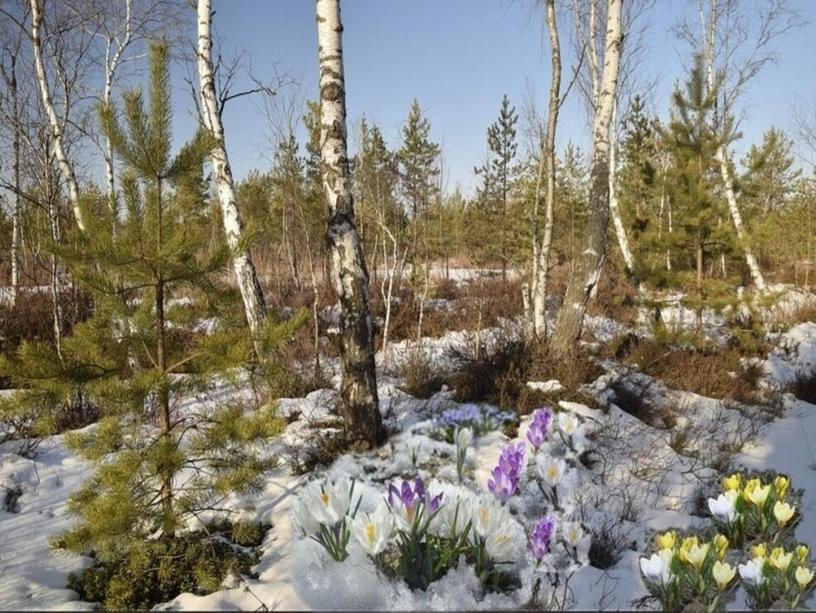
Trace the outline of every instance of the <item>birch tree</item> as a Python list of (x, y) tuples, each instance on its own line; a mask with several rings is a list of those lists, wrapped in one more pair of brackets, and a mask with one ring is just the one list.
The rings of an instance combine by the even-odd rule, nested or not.
[(324, 192), (329, 211), (327, 237), (332, 263), (331, 278), (339, 300), (342, 380), (341, 387), (341, 409), (349, 436), (355, 444), (371, 447), (383, 441), (385, 434), (379, 409), (373, 343), (373, 325), (370, 307), (367, 270), (355, 222), (347, 146), (344, 69), (342, 51), (342, 31), (339, 0), (316, 0), (319, 67), (319, 84), (321, 107), (320, 131), (321, 165)]
[[(555, 10), (555, 0), (546, 0), (546, 17), (551, 49), (551, 82), (549, 96), (547, 125), (541, 145), (532, 220), (533, 254), (531, 296), (533, 332), (538, 336), (546, 336), (546, 302), (553, 232), (555, 181), (555, 142), (558, 114), (561, 102), (560, 86), (561, 69), (560, 43)], [(543, 231), (539, 237), (539, 210), (542, 179), (546, 173), (545, 205)]]
[(31, 40), (34, 56), (36, 77), (39, 87), (41, 102), (48, 119), (52, 134), (54, 151), (60, 171), (67, 186), (69, 199), (77, 225), (81, 231), (86, 230), (80, 205), (79, 187), (74, 167), (67, 154), (64, 141), (64, 123), (57, 114), (55, 108), (43, 54), (42, 30), (43, 26), (43, 6), (44, 0), (31, 0)]
[(588, 199), (588, 217), (585, 244), (567, 288), (563, 304), (559, 312), (553, 335), (552, 348), (557, 355), (565, 356), (571, 352), (580, 336), (588, 300), (599, 279), (606, 252), (609, 216), (609, 131), (619, 75), (621, 46), (622, 42), (621, 18), (622, 0), (608, 0), (606, 15), (606, 34), (603, 67), (595, 105), (592, 136), (592, 159), (590, 173), (590, 191)]
[[(696, 0), (696, 17), (699, 25), (694, 25), (689, 21), (683, 21), (676, 27), (677, 35), (691, 45), (695, 54), (702, 54), (705, 65), (707, 86), (712, 89), (718, 80), (722, 79), (722, 87), (713, 121), (715, 129), (722, 130), (736, 110), (736, 103), (749, 84), (767, 64), (774, 62), (776, 58), (773, 46), (775, 40), (799, 24), (798, 15), (791, 7), (788, 0), (775, 0), (762, 3), (758, 11), (756, 5), (742, 0)], [(767, 286), (753, 250), (750, 237), (745, 227), (734, 183), (728, 140), (724, 139), (716, 154), (728, 209), (754, 285), (761, 291)]]
[(200, 84), (201, 112), (204, 125), (213, 138), (214, 144), (210, 156), (228, 246), (232, 252), (232, 263), (235, 276), (243, 301), (247, 321), (251, 331), (256, 337), (266, 318), (266, 305), (262, 289), (248, 248), (243, 242), (243, 226), (236, 203), (235, 186), (226, 148), (221, 112), (216, 95), (212, 54), (212, 15), (211, 0), (198, 0), (197, 9), (198, 36), (197, 61)]

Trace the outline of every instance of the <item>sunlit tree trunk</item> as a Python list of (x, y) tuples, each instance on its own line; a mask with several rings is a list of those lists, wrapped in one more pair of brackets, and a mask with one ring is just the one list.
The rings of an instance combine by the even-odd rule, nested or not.
[[(560, 99), (561, 62), (559, 37), (555, 12), (554, 0), (546, 0), (546, 18), (551, 48), (551, 84), (549, 96), (547, 125), (540, 153), (539, 168), (533, 219), (533, 271), (532, 312), (534, 333), (538, 336), (546, 336), (546, 305), (548, 277), (553, 231), (555, 183), (555, 139)], [(542, 171), (546, 172), (546, 189), (543, 234), (538, 238), (538, 210)]]
[(616, 190), (616, 180), (617, 148), (616, 135), (617, 113), (617, 100), (614, 100), (610, 125), (609, 158), (609, 174), (608, 172), (610, 214), (612, 219), (618, 243), (625, 266), (630, 275), (634, 275), (634, 257), (630, 247), (627, 233), (623, 221)]
[(350, 439), (362, 446), (373, 446), (381, 442), (385, 434), (379, 410), (373, 343), (373, 325), (369, 299), (368, 276), (359, 236), (356, 229), (347, 148), (347, 134), (342, 46), (342, 30), (339, 0), (316, 0), (316, 13), (320, 79), (321, 123), (320, 127), (321, 167), (324, 192), (329, 211), (327, 239), (332, 261), (332, 280), (339, 300), (342, 380), (341, 387), (341, 409)]
[(601, 84), (594, 108), (592, 159), (590, 174), (590, 187), (586, 238), (574, 272), (569, 282), (563, 304), (559, 312), (553, 335), (552, 348), (557, 355), (565, 356), (572, 352), (580, 336), (588, 300), (599, 279), (606, 252), (609, 216), (609, 131), (619, 72), (621, 45), (621, 0), (608, 0), (604, 61)]
[(31, 38), (34, 56), (36, 76), (40, 92), (41, 101), (49, 122), (53, 139), (55, 155), (62, 175), (67, 187), (70, 201), (78, 227), (84, 232), (85, 227), (80, 206), (79, 188), (74, 169), (65, 151), (63, 139), (63, 128), (55, 110), (43, 58), (43, 48), (41, 36), (43, 13), (42, 0), (31, 0), (32, 15), (31, 20)]
[(232, 253), (232, 263), (235, 276), (243, 301), (247, 322), (253, 335), (257, 335), (266, 318), (266, 305), (262, 289), (248, 247), (242, 243), (244, 231), (236, 202), (234, 182), (225, 145), (224, 130), (216, 96), (212, 56), (212, 44), (211, 27), (212, 17), (211, 0), (198, 0), (197, 14), (198, 28), (198, 68), (200, 84), (201, 108), (204, 125), (214, 138), (215, 144), (211, 152), (211, 157), (218, 198), (220, 203), (227, 244)]
[(14, 119), (12, 149), (13, 163), (14, 201), (12, 219), (11, 268), (12, 305), (16, 304), (19, 290), (21, 271), (22, 225), (22, 211), (20, 165), (20, 134), (19, 93), (17, 85), (16, 54), (10, 56), (10, 80), (9, 85), (12, 107), (12, 115)]
[[(738, 240), (741, 247), (754, 284), (761, 291), (766, 288), (765, 280), (752, 249), (749, 238), (746, 232), (737, 200), (730, 168), (730, 157), (725, 143), (721, 142), (716, 151), (716, 157), (719, 167), (729, 211), (736, 231)], [(711, 0), (711, 8), (708, 25), (705, 29), (705, 17), (702, 3), (699, 3), (698, 8), (703, 29), (707, 87), (711, 90), (715, 87), (715, 71), (714, 67), (719, 11), (719, 0)], [(723, 116), (728, 112), (727, 108), (723, 110)]]

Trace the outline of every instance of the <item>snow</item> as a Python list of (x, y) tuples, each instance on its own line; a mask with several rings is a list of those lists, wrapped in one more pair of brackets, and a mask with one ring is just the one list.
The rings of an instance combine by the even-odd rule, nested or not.
[[(726, 449), (732, 456), (729, 468), (772, 469), (792, 476), (794, 486), (803, 488), (804, 519), (797, 527), (797, 539), (816, 546), (816, 407), (791, 396), (784, 389), (794, 378), (816, 369), (816, 323), (802, 323), (771, 337), (776, 347), (763, 362), (763, 384), (780, 405), (777, 419), (771, 407), (741, 405), (667, 388), (663, 383), (615, 362), (603, 362), (605, 373), (585, 390), (592, 403), (560, 401), (558, 409), (579, 418), (587, 450), (570, 477), (574, 499), (568, 505), (591, 531), (614, 531), (620, 535), (619, 560), (608, 569), (584, 567), (569, 577), (566, 608), (615, 610), (632, 608), (646, 593), (638, 567), (640, 553), (656, 530), (708, 526), (709, 519), (698, 509), (700, 492), (718, 480), (721, 473), (711, 466)], [(177, 610), (287, 609), (434, 609), (517, 608), (529, 602), (534, 576), (531, 566), (520, 569), (521, 588), (507, 594), (484, 594), (470, 566), (461, 563), (424, 593), (383, 578), (359, 549), (350, 548), (351, 558), (343, 563), (331, 562), (317, 543), (300, 537), (291, 512), (301, 486), (314, 475), (296, 476), (286, 462), (269, 475), (264, 491), (255, 498), (231, 498), (228, 506), (244, 516), (272, 523), (264, 541), (255, 579), (243, 577), (206, 596), (182, 594), (157, 608)], [(66, 450), (63, 436), (46, 437), (34, 458), (24, 458), (0, 446), (0, 487), (20, 494), (13, 508), (0, 510), (0, 603), (7, 609), (91, 609), (93, 604), (79, 602), (75, 593), (65, 588), (67, 575), (88, 565), (90, 559), (51, 548), (48, 541), (73, 524), (65, 506), (69, 496), (89, 475), (89, 466)], [(379, 499), (390, 482), (419, 475), (452, 496), (456, 492), (482, 492), (500, 451), (511, 440), (498, 430), (477, 438), (466, 456), (464, 490), (456, 485), (455, 447), (429, 436), (433, 417), (457, 405), (448, 389), (422, 401), (399, 389), (399, 378), (385, 374), (380, 379), (381, 412), (393, 434), (386, 445), (374, 452), (344, 454), (318, 475), (327, 478), (356, 477), (369, 506)], [(336, 389), (318, 390), (302, 398), (280, 399), (277, 406), (289, 425), (273, 448), (287, 460), (290, 450), (314, 444), (314, 436), (338, 430)], [(435, 369), (449, 370), (448, 350), (473, 339), (468, 332), (451, 332), (441, 338), (391, 344), (388, 354), (377, 357), (393, 373), (412, 351), (423, 350)], [(611, 385), (622, 385), (648, 401), (659, 412), (669, 412), (676, 418), (671, 429), (661, 422), (646, 423), (617, 405)], [(510, 504), (514, 519), (527, 531), (543, 510), (539, 492), (528, 479)], [(627, 330), (616, 321), (593, 317), (587, 322), (597, 341), (606, 342)], [(785, 308), (799, 308), (808, 298), (788, 291), (781, 299)], [(682, 307), (672, 306), (664, 315), (671, 321), (687, 325)], [(559, 390), (559, 381), (529, 381), (531, 389)], [(190, 408), (225, 397), (217, 390), (207, 397), (189, 399)], [(523, 417), (515, 441), (524, 440), (529, 420)], [(713, 315), (707, 320), (713, 334), (721, 322)], [(488, 343), (504, 330), (484, 330)], [(680, 428), (689, 433), (682, 445), (675, 439)], [(645, 335), (645, 326), (633, 332)]]

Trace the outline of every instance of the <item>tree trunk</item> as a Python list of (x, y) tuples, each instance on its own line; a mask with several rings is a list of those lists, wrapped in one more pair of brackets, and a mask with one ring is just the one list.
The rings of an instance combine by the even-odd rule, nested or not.
[(11, 269), (12, 305), (16, 305), (19, 289), (21, 270), (21, 233), (22, 209), (20, 171), (20, 129), (19, 104), (16, 71), (16, 55), (11, 55), (11, 77), (10, 86), (12, 101), (12, 114), (14, 118), (14, 133), (12, 145), (13, 159), (14, 202), (12, 220)]
[(62, 127), (54, 107), (42, 53), (42, 43), (40, 32), (43, 16), (41, 4), (41, 0), (30, 0), (32, 9), (31, 36), (35, 62), (36, 76), (38, 82), (42, 104), (48, 118), (54, 143), (54, 149), (59, 167), (68, 188), (69, 198), (79, 230), (85, 231), (85, 227), (80, 206), (79, 188), (74, 169), (67, 155), (64, 147)]
[[(749, 238), (746, 233), (737, 200), (731, 175), (729, 156), (725, 144), (721, 143), (717, 149), (716, 154), (730, 215), (734, 224), (738, 239), (743, 251), (753, 282), (760, 291), (764, 291), (766, 287), (764, 278), (751, 248)], [(714, 64), (718, 25), (718, 2), (713, 0), (707, 32), (704, 26), (705, 22), (702, 3), (699, 4), (700, 19), (703, 26), (704, 50), (707, 86), (710, 92), (715, 87), (715, 71)], [(722, 114), (724, 119), (728, 112), (726, 107)], [(714, 124), (718, 121), (715, 113)]]
[[(538, 337), (546, 336), (546, 306), (548, 275), (553, 232), (555, 181), (555, 140), (560, 99), (561, 61), (560, 54), (560, 44), (555, 11), (554, 0), (546, 0), (546, 19), (549, 33), (551, 49), (551, 85), (549, 95), (547, 126), (543, 146), (540, 153), (539, 168), (534, 209), (533, 235), (534, 245), (534, 273), (532, 298), (533, 330)], [(546, 190), (543, 234), (539, 243), (537, 228), (537, 220), (541, 178), (541, 171), (546, 167)]]
[(566, 356), (572, 352), (580, 336), (588, 300), (599, 279), (606, 251), (609, 216), (609, 129), (619, 73), (621, 42), (621, 0), (608, 0), (606, 42), (601, 86), (595, 105), (587, 228), (584, 248), (568, 285), (564, 301), (556, 322), (552, 344), (555, 355)]
[(616, 135), (617, 109), (617, 99), (613, 103), (612, 118), (610, 124), (609, 159), (609, 201), (610, 211), (618, 243), (627, 272), (631, 275), (634, 275), (634, 258), (630, 248), (627, 233), (622, 218), (616, 191), (616, 154), (617, 150)]
[[(242, 297), (247, 322), (255, 339), (266, 318), (266, 302), (249, 249), (241, 243), (243, 235), (243, 225), (237, 208), (234, 182), (226, 150), (223, 126), (216, 96), (212, 58), (211, 23), (212, 19), (211, 0), (198, 0), (197, 12), (198, 30), (198, 66), (202, 114), (204, 125), (214, 138), (215, 144), (211, 152), (211, 158), (227, 243), (232, 253), (233, 270)], [(256, 352), (260, 349), (256, 341)]]
[(324, 191), (329, 211), (327, 238), (332, 260), (332, 280), (339, 300), (342, 380), (341, 387), (341, 409), (349, 436), (357, 445), (372, 447), (382, 442), (385, 437), (378, 400), (373, 342), (373, 325), (370, 306), (367, 271), (360, 241), (355, 225), (353, 200), (347, 151), (345, 93), (342, 51), (342, 30), (339, 0), (316, 0), (316, 13), (320, 78), (321, 122), (320, 128), (321, 166)]

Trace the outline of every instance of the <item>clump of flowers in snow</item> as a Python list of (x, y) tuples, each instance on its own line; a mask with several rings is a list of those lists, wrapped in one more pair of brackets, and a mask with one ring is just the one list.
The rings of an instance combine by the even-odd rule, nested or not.
[(347, 550), (350, 534), (350, 527), (360, 503), (360, 497), (352, 509), (351, 503), (354, 491), (354, 481), (343, 480), (336, 483), (325, 481), (312, 481), (306, 485), (303, 492), (294, 507), (294, 514), (303, 533), (320, 544), (334, 560), (343, 561), (349, 556)]
[(454, 443), (456, 431), (468, 427), (474, 435), (479, 436), (496, 429), (509, 422), (517, 420), (515, 414), (501, 411), (497, 408), (489, 405), (481, 406), (473, 404), (467, 404), (459, 407), (448, 409), (434, 420), (433, 425), (435, 434), (450, 443)]
[(727, 539), (719, 534), (709, 541), (704, 541), (695, 534), (681, 539), (676, 532), (671, 531), (657, 536), (655, 540), (655, 551), (648, 557), (640, 558), (640, 567), (645, 583), (651, 594), (661, 602), (664, 611), (698, 610), (715, 611), (735, 587), (736, 568), (726, 560), (729, 549)]
[(810, 562), (810, 550), (808, 546), (800, 544), (788, 550), (785, 547), (762, 543), (751, 548), (752, 557), (743, 564), (738, 565), (741, 582), (749, 596), (751, 607), (757, 609), (767, 609), (771, 608), (794, 609), (804, 602), (814, 587), (814, 570)]
[(533, 448), (534, 452), (537, 452), (548, 436), (552, 427), (553, 415), (552, 410), (547, 407), (543, 407), (533, 411), (531, 418), (531, 422), (526, 435), (528, 441)]
[[(675, 531), (656, 535), (654, 553), (640, 560), (641, 572), (649, 590), (661, 603), (665, 611), (679, 611), (688, 608), (714, 611), (735, 586), (737, 573), (753, 608), (796, 608), (813, 588), (814, 573), (809, 562), (810, 551), (806, 545), (795, 545), (788, 550), (782, 545), (790, 540), (792, 526), (801, 518), (791, 498), (790, 478), (780, 475), (748, 479), (737, 472), (723, 479), (721, 492), (707, 501), (717, 532), (707, 543), (700, 535), (689, 535), (681, 540)], [(765, 540), (742, 551), (743, 544)]]
[(795, 504), (791, 497), (790, 479), (782, 474), (768, 479), (767, 483), (758, 477), (747, 479), (738, 472), (722, 479), (722, 492), (716, 497), (708, 499), (708, 506), (718, 529), (727, 536), (733, 545), (740, 546), (743, 542), (759, 539), (779, 538), (783, 533), (791, 533), (799, 518)]

